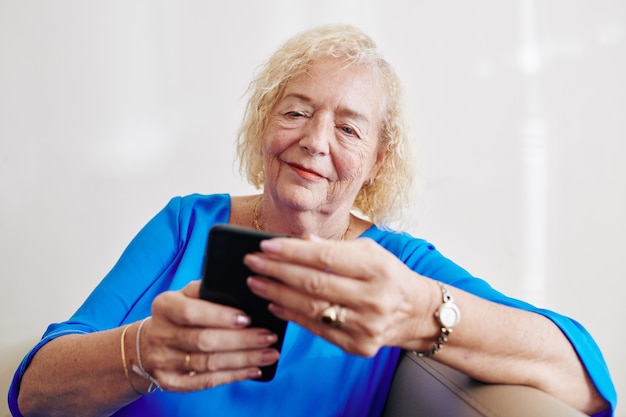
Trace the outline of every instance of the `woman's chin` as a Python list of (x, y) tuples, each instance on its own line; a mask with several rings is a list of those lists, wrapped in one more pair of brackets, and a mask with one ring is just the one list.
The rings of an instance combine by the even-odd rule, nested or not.
[(311, 188), (293, 184), (288, 184), (286, 185), (277, 187), (273, 194), (275, 199), (278, 199), (280, 205), (297, 210), (309, 210), (319, 206), (320, 202), (326, 201), (326, 194), (324, 194)]

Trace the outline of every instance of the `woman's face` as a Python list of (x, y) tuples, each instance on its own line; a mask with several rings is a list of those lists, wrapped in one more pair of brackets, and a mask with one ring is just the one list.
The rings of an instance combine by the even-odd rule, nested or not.
[(303, 211), (312, 210), (330, 214), (340, 208), (350, 209), (359, 190), (369, 178), (373, 178), (383, 157), (379, 152), (379, 135), (381, 120), (381, 93), (378, 85), (365, 66), (352, 66), (342, 69), (342, 62), (326, 59), (313, 64), (308, 72), (294, 78), (286, 84), (284, 91), (272, 109), (262, 143), (264, 167), (266, 176), (265, 189), (276, 199), (292, 208)]

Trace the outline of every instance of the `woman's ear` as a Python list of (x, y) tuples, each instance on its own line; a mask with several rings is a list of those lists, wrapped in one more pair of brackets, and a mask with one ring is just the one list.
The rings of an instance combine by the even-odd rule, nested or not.
[(375, 179), (383, 163), (386, 158), (388, 151), (383, 149), (379, 149), (376, 156), (376, 160), (374, 164), (371, 169), (366, 181), (365, 180), (364, 186), (368, 187), (373, 185)]

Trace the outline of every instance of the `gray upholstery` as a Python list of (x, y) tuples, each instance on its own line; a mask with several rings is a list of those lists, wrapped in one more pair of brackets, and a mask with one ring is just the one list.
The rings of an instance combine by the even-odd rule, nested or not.
[(481, 383), (464, 374), (428, 358), (419, 358), (413, 354), (405, 352), (401, 356), (384, 412), (382, 417), (431, 417), (436, 416), (449, 417), (520, 417), (524, 416), (541, 417), (579, 417), (585, 415), (540, 390), (525, 386), (488, 384)]

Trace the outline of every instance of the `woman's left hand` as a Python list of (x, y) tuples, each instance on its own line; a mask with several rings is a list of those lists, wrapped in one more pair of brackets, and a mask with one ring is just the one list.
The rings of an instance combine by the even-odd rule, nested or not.
[[(278, 238), (264, 241), (261, 245), (262, 253), (247, 255), (243, 261), (249, 268), (260, 275), (249, 278), (248, 285), (254, 293), (271, 301), (270, 309), (277, 317), (297, 323), (351, 353), (363, 356), (373, 356), (382, 346), (398, 346), (410, 349), (421, 349), (436, 337), (433, 333), (433, 312), (436, 308), (437, 295), (431, 291), (439, 291), (433, 282), (418, 275), (405, 266), (400, 260), (370, 239), (359, 239), (352, 241), (331, 241), (313, 237), (307, 240), (287, 238)], [(322, 322), (321, 318), (324, 310), (333, 305), (345, 308), (345, 317), (340, 326), (332, 326)]]

